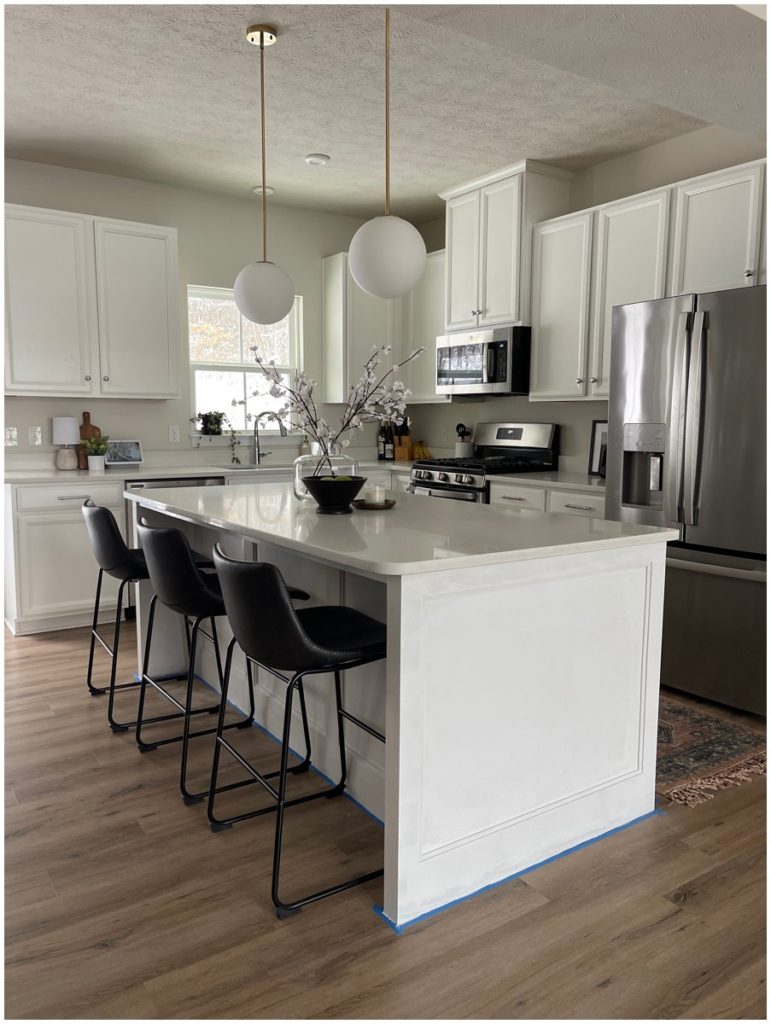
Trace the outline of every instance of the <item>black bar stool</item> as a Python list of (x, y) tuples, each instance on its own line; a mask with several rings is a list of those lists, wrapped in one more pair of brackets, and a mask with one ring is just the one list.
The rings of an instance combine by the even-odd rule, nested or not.
[[(223, 674), (215, 619), (226, 614), (216, 574), (204, 575), (196, 564), (193, 552), (184, 534), (176, 528), (153, 527), (141, 522), (137, 528), (154, 592), (149, 609), (136, 728), (136, 741), (141, 751), (145, 752), (166, 744), (181, 741), (180, 790), (186, 804), (195, 803), (208, 796), (208, 790), (193, 794), (187, 786), (187, 766), (190, 739), (215, 733), (216, 729), (212, 728), (191, 732), (191, 717), (220, 711), (221, 698), (213, 705), (193, 710), (192, 706), (198, 638), (200, 633), (213, 643), (221, 693), (223, 689)], [(164, 606), (183, 616), (187, 625), (193, 620), (189, 636), (189, 652), (185, 704), (180, 703), (159, 681), (148, 676), (156, 606), (159, 599)], [(144, 719), (145, 698), (148, 683), (179, 710), (183, 719), (183, 734), (147, 743), (142, 739), (142, 727), (167, 718), (167, 716)], [(250, 686), (250, 707), (247, 717), (224, 728), (247, 728), (254, 722), (254, 695)], [(201, 627), (205, 619), (210, 621), (211, 634)], [(304, 591), (294, 590), (295, 597), (308, 599)]]
[[(141, 549), (129, 548), (123, 539), (113, 513), (109, 509), (98, 506), (89, 498), (83, 503), (82, 510), (93, 553), (99, 567), (91, 632), (87, 676), (87, 686), (92, 697), (109, 693), (108, 708), (108, 722), (114, 732), (126, 731), (136, 725), (136, 721), (118, 722), (114, 716), (115, 691), (136, 688), (142, 684), (140, 680), (116, 684), (117, 660), (120, 640), (124, 592), (129, 584), (150, 579), (144, 554)], [(97, 630), (103, 579), (105, 573), (120, 580), (114, 626), (112, 648), (107, 644)], [(93, 685), (93, 667), (96, 641), (100, 644), (111, 658), (110, 684), (101, 687)], [(194, 552), (195, 563), (201, 568), (213, 568), (212, 560)], [(166, 718), (177, 718), (181, 715), (173, 715)]]
[[(232, 656), (232, 642), (228, 652), (209, 794), (209, 812), (212, 817), (221, 747), (227, 750), (270, 793), (276, 804), (242, 817), (250, 817), (275, 809), (277, 813), (272, 876), (272, 897), (278, 918), (286, 918), (311, 903), (383, 875), (383, 868), (288, 902), (281, 900), (279, 890), (284, 815), (286, 808), (322, 797), (334, 797), (344, 793), (347, 770), (345, 749), (344, 720), (350, 721), (384, 742), (384, 735), (347, 712), (342, 706), (340, 673), (384, 658), (386, 654), (386, 626), (354, 609), (342, 606), (322, 606), (296, 611), (280, 571), (272, 564), (237, 561), (226, 556), (217, 545), (213, 557), (233, 635), (248, 659), (287, 684), (279, 773), (261, 774), (224, 738), (224, 719)], [(319, 792), (291, 799), (286, 797), (292, 704), (295, 690), (300, 698), (308, 746), (309, 738), (305, 721), (302, 682), (306, 676), (333, 673), (341, 767), (340, 782)], [(278, 774), (278, 790), (267, 779)]]

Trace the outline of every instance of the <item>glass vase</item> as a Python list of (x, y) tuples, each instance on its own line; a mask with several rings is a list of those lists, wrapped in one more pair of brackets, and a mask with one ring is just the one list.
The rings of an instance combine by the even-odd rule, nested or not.
[(349, 476), (358, 476), (358, 465), (355, 460), (345, 455), (339, 447), (335, 445), (327, 455), (318, 449), (311, 454), (302, 455), (295, 459), (293, 465), (293, 483), (295, 496), (302, 501), (315, 502), (303, 482), (303, 477), (308, 476), (344, 475)]

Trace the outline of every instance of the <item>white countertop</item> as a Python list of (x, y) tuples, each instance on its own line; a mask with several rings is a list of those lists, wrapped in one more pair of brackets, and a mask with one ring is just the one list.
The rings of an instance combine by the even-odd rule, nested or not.
[(487, 476), (487, 480), (491, 483), (525, 484), (525, 485), (557, 487), (570, 490), (597, 491), (604, 493), (606, 482), (604, 478), (583, 473), (572, 473), (559, 471), (552, 471), (497, 475), (491, 474)]
[(266, 541), (354, 571), (383, 577), (452, 569), (677, 540), (677, 531), (588, 518), (437, 500), (395, 492), (396, 508), (383, 512), (356, 511), (348, 516), (323, 516), (316, 513), (315, 505), (295, 499), (291, 484), (265, 482), (246, 487), (197, 487), (126, 492), (127, 497), (151, 509), (169, 513), (190, 522), (222, 529), (256, 541)]

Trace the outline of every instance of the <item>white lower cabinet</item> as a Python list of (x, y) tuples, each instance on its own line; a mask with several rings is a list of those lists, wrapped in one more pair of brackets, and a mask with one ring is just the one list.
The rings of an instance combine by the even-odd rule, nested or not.
[(521, 508), (544, 512), (546, 508), (546, 489), (538, 487), (491, 483), (490, 488), (490, 504), (513, 508)]
[[(6, 562), (5, 569), (6, 621), (13, 634), (26, 634), (84, 625), (91, 621), (98, 569), (94, 558), (81, 511), (82, 502), (88, 497), (112, 510), (123, 535), (125, 528), (122, 483), (100, 483), (92, 486), (81, 482), (71, 484), (16, 487), (7, 487), (6, 514)], [(118, 582), (105, 575), (102, 591), (102, 619), (113, 616), (117, 596)]]
[(591, 517), (604, 518), (605, 506), (605, 494), (592, 493), (577, 491), (562, 491), (550, 488), (548, 498), (548, 511), (552, 512)]
[(389, 487), (395, 491), (407, 492), (410, 484), (410, 471), (402, 472), (393, 471), (390, 475), (391, 481)]

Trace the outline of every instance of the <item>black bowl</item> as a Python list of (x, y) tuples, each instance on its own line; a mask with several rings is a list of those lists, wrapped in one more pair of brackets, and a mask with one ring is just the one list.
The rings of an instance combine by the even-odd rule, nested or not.
[(328, 476), (304, 476), (302, 480), (307, 489), (318, 505), (317, 512), (321, 514), (347, 514), (352, 512), (351, 504), (365, 483), (367, 478), (362, 476), (353, 476), (347, 479)]

